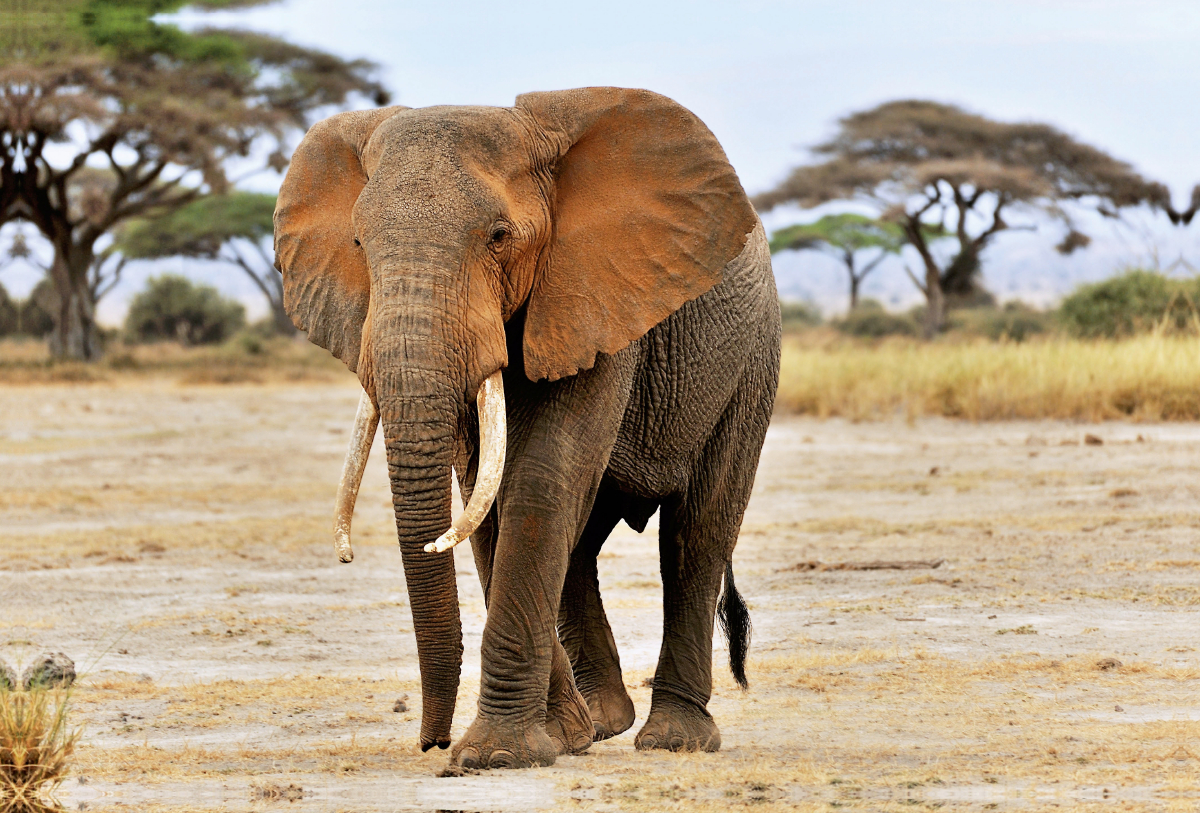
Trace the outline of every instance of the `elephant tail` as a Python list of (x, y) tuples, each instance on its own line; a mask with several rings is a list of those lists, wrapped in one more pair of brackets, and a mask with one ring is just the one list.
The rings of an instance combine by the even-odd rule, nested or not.
[(743, 598), (736, 589), (731, 559), (726, 566), (724, 577), (724, 588), (718, 604), (717, 614), (721, 627), (728, 642), (730, 667), (733, 677), (742, 689), (748, 689), (748, 683), (745, 672), (745, 663), (751, 639), (752, 628), (748, 608)]

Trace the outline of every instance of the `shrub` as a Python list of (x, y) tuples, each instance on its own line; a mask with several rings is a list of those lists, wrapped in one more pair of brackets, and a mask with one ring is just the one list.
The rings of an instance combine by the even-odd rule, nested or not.
[(867, 338), (881, 338), (889, 336), (915, 336), (920, 334), (920, 327), (913, 315), (889, 313), (878, 301), (871, 299), (860, 300), (858, 307), (851, 311), (843, 318), (834, 322), (834, 326), (840, 331), (849, 335)]
[(17, 327), (19, 323), (19, 305), (11, 299), (6, 289), (0, 284), (0, 337), (14, 335), (17, 331)]
[(953, 314), (949, 321), (954, 329), (971, 336), (979, 336), (994, 341), (1003, 340), (1021, 342), (1034, 336), (1048, 332), (1052, 326), (1053, 314), (1037, 310), (1021, 302), (1015, 301), (1007, 303), (1001, 308), (979, 308), (967, 311), (960, 311)]
[(132, 300), (124, 328), (128, 337), (132, 341), (175, 340), (184, 345), (213, 344), (223, 342), (245, 325), (245, 312), (241, 304), (221, 296), (214, 287), (196, 284), (181, 276), (163, 275), (150, 280), (146, 289)]
[(819, 326), (823, 321), (821, 313), (817, 306), (812, 303), (804, 301), (791, 301), (787, 302), (781, 301), (780, 305), (782, 326), (784, 331), (801, 329)]
[(1063, 300), (1059, 310), (1059, 319), (1069, 334), (1083, 338), (1110, 338), (1125, 337), (1159, 328), (1184, 329), (1197, 325), (1196, 298), (1200, 291), (1195, 280), (1177, 281), (1151, 271), (1133, 270), (1114, 278), (1082, 286)]
[(9, 336), (31, 336), (37, 338), (45, 337), (53, 328), (53, 319), (46, 305), (48, 295), (53, 296), (53, 290), (49, 280), (42, 280), (26, 300), (14, 300), (1, 285), (0, 288), (0, 337)]
[(38, 338), (44, 338), (54, 330), (53, 310), (57, 307), (58, 299), (51, 281), (47, 277), (37, 283), (27, 299), (20, 303), (20, 321), (18, 334)]

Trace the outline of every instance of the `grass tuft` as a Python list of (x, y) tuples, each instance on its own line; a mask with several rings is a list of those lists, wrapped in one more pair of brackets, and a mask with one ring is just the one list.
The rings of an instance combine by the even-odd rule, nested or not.
[(69, 769), (68, 761), (74, 751), (80, 731), (69, 729), (67, 723), (69, 693), (61, 690), (34, 689), (30, 691), (0, 691), (0, 813), (47, 813), (61, 809), (48, 797), (66, 778)]

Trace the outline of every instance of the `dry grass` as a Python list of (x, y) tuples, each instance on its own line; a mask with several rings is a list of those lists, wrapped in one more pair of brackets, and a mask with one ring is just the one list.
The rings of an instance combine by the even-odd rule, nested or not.
[(785, 338), (777, 410), (784, 413), (867, 420), (900, 416), (911, 418), (928, 415), (983, 420), (1053, 418), (1095, 421), (1120, 418), (1142, 421), (1200, 419), (1200, 338), (1147, 335), (1121, 341), (1085, 341), (1055, 338), (1018, 344), (981, 341), (924, 343), (908, 340), (890, 340), (872, 344), (815, 336)]
[(145, 377), (169, 377), (184, 385), (233, 384), (299, 381), (336, 381), (350, 375), (341, 363), (324, 350), (307, 342), (279, 338), (254, 342), (243, 342), (235, 338), (224, 345), (186, 348), (174, 343), (138, 345), (115, 344), (107, 349), (105, 356), (99, 363), (57, 362), (52, 360), (44, 343), (30, 340), (0, 339), (0, 384), (75, 383), (105, 383)]
[(64, 691), (35, 690), (29, 691), (0, 691), (0, 813), (41, 813), (58, 809), (46, 798), (66, 777), (79, 734), (78, 730), (69, 730), (67, 723), (68, 695)]

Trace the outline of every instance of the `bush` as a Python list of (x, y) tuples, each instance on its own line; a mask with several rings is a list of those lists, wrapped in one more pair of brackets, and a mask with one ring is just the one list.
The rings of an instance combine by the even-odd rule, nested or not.
[(881, 338), (889, 336), (915, 336), (920, 334), (920, 327), (913, 315), (889, 313), (878, 301), (871, 299), (864, 299), (859, 302), (858, 307), (851, 311), (843, 318), (832, 323), (838, 330), (849, 335), (866, 338)]
[(174, 340), (184, 345), (213, 344), (223, 342), (245, 325), (245, 311), (241, 304), (221, 296), (214, 287), (198, 285), (183, 277), (175, 275), (163, 275), (150, 280), (146, 289), (133, 299), (125, 324), (126, 336), (132, 341)]
[(0, 337), (14, 335), (17, 331), (19, 320), (19, 304), (13, 301), (4, 287), (0, 284)]
[(812, 303), (804, 301), (793, 301), (787, 302), (781, 301), (780, 305), (782, 326), (784, 331), (802, 329), (819, 326), (823, 320), (821, 313), (817, 306)]
[(978, 336), (994, 341), (1010, 341), (1021, 342), (1034, 336), (1048, 332), (1052, 326), (1053, 315), (1033, 308), (1021, 302), (1014, 301), (1005, 304), (1002, 308), (983, 308), (953, 312), (948, 321), (948, 326), (969, 336)]
[(27, 299), (20, 303), (20, 321), (19, 334), (36, 338), (44, 338), (54, 330), (53, 310), (57, 307), (58, 298), (51, 281), (46, 277), (37, 283)]
[(37, 338), (43, 338), (52, 331), (54, 325), (52, 317), (45, 305), (48, 296), (53, 297), (53, 290), (49, 280), (45, 279), (38, 283), (29, 297), (24, 300), (13, 300), (5, 289), (0, 285), (0, 337), (11, 336), (31, 336)]
[(1173, 280), (1151, 271), (1133, 270), (1122, 275), (1093, 284), (1083, 285), (1063, 300), (1059, 310), (1059, 319), (1068, 333), (1081, 338), (1112, 338), (1125, 337), (1161, 328), (1176, 330), (1194, 328), (1198, 323), (1196, 303), (1200, 287), (1195, 279), (1185, 281)]

